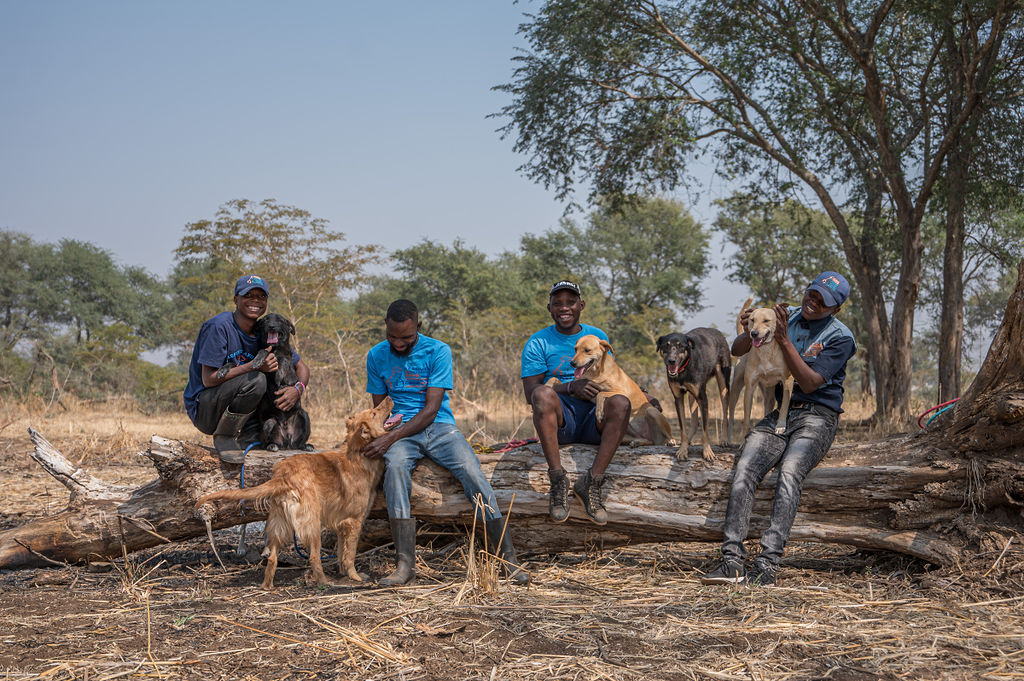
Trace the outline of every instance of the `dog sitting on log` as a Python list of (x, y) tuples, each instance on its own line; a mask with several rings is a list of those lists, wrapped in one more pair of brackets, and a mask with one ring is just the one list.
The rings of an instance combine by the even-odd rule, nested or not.
[(599, 386), (600, 391), (595, 398), (596, 405), (595, 416), (598, 423), (603, 423), (604, 403), (611, 395), (620, 394), (626, 396), (630, 400), (631, 414), (627, 435), (636, 438), (647, 440), (656, 445), (671, 443), (671, 430), (667, 419), (648, 399), (637, 383), (624, 372), (615, 362), (610, 343), (588, 333), (576, 342), (574, 355), (570, 363), (574, 368), (574, 379), (586, 378)]
[(338, 533), (336, 549), (339, 574), (358, 582), (367, 578), (356, 571), (354, 561), (358, 541), (365, 519), (370, 511), (385, 465), (384, 458), (369, 459), (361, 454), (365, 445), (399, 423), (401, 416), (388, 418), (393, 405), (391, 398), (386, 398), (376, 408), (366, 409), (348, 418), (346, 422), (347, 436), (342, 449), (294, 455), (274, 464), (272, 478), (257, 487), (217, 491), (201, 497), (195, 504), (197, 515), (206, 522), (209, 533), (214, 509), (206, 505), (216, 501), (254, 501), (258, 508), (268, 508), (266, 531), (268, 554), (262, 588), (272, 589), (280, 550), (295, 539), (308, 549), (314, 583), (328, 584), (320, 558), (322, 528), (326, 527)]
[(270, 347), (278, 359), (278, 371), (267, 375), (267, 389), (259, 406), (257, 414), (260, 424), (261, 441), (266, 449), (272, 451), (302, 449), (313, 451), (313, 447), (307, 444), (311, 429), (309, 416), (298, 400), (291, 409), (283, 410), (277, 404), (278, 390), (295, 387), (298, 391), (298, 379), (292, 358), (293, 354), (290, 341), (295, 329), (291, 322), (280, 314), (270, 313), (258, 320), (254, 328), (260, 339), (260, 347)]

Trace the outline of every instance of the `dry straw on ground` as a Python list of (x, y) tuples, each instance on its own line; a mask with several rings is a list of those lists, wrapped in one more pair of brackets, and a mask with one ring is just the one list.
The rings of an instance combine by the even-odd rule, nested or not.
[[(297, 556), (279, 572), (279, 590), (260, 591), (261, 565), (236, 562), (221, 571), (204, 541), (172, 544), (96, 566), (0, 572), (0, 679), (405, 679), (567, 680), (590, 679), (1011, 679), (1024, 677), (1024, 541), (989, 531), (980, 552), (968, 563), (939, 571), (901, 556), (816, 544), (790, 545), (777, 588), (701, 587), (698, 575), (715, 565), (716, 546), (689, 544), (646, 545), (614, 550), (528, 556), (534, 584), (523, 590), (496, 579), (493, 559), (472, 556), (465, 535), (440, 534), (422, 527), (416, 584), (389, 590), (346, 585), (319, 588), (303, 585), (306, 562)], [(60, 414), (31, 422), (58, 446), (108, 480), (141, 482), (153, 478), (152, 470), (133, 454), (154, 434), (200, 440), (183, 417), (152, 419), (111, 409), (98, 413)], [(5, 482), (0, 504), (0, 528), (64, 507), (67, 494), (28, 458), (27, 415), (0, 433), (0, 475)], [(378, 576), (390, 568), (390, 546), (360, 554), (357, 566)], [(331, 429), (329, 415), (318, 415), (323, 441), (344, 435)], [(231, 555), (234, 535), (226, 530), (217, 536), (222, 555)], [(509, 430), (483, 433), (498, 441), (509, 435)]]

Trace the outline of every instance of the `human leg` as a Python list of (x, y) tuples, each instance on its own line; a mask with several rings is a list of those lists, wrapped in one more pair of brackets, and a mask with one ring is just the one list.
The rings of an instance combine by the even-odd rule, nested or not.
[[(213, 435), (214, 446), (222, 460), (235, 463), (241, 462), (243, 449), (251, 442), (255, 441), (255, 431), (246, 426), (254, 425), (250, 420), (266, 391), (266, 375), (260, 372), (251, 372), (236, 377), (212, 388), (205, 389), (199, 393), (196, 416), (194, 423), (201, 432)], [(242, 436), (245, 430), (249, 431), (248, 436)]]
[(808, 473), (824, 458), (834, 438), (838, 423), (838, 413), (824, 407), (806, 407), (800, 410), (790, 411), (788, 419), (788, 443), (781, 457), (769, 525), (761, 538), (761, 551), (759, 559), (766, 561), (777, 568), (794, 522), (802, 490), (802, 484)]
[(629, 399), (622, 395), (613, 395), (604, 401), (603, 422), (599, 425), (600, 439), (598, 450), (591, 468), (578, 478), (573, 487), (573, 491), (583, 504), (586, 515), (596, 524), (603, 525), (607, 523), (607, 513), (604, 502), (606, 480), (605, 471), (628, 427), (631, 410)]
[(415, 563), (416, 521), (411, 516), (410, 494), (411, 490), (411, 473), (423, 455), (420, 434), (399, 440), (391, 446), (385, 454), (384, 487), (389, 518), (396, 554), (396, 569), (378, 582), (382, 586), (391, 586), (409, 583), (415, 578)]

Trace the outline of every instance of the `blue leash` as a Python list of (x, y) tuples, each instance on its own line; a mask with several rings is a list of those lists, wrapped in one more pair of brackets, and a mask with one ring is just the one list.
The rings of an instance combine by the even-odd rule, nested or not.
[[(244, 451), (240, 474), (240, 488), (245, 488), (244, 474), (245, 472), (245, 458), (251, 449), (262, 444), (259, 442), (252, 442)], [(297, 537), (293, 531), (293, 541), (294, 547), (299, 556), (304, 559), (308, 559), (309, 556), (298, 546)], [(325, 554), (321, 551), (321, 559), (331, 559), (335, 556), (332, 554)]]
[(934, 419), (944, 412), (954, 407), (956, 404), (951, 404), (939, 410), (926, 422), (926, 426), (930, 424)]

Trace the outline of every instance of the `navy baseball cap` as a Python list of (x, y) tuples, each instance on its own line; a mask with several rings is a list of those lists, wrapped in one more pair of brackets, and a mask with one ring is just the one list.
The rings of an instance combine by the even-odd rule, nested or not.
[(849, 283), (844, 276), (836, 272), (830, 271), (826, 271), (819, 275), (808, 285), (807, 290), (813, 290), (820, 293), (826, 306), (830, 307), (841, 304), (848, 298), (850, 291), (850, 287)]
[(269, 289), (264, 279), (257, 275), (253, 274), (250, 274), (241, 276), (237, 281), (234, 290), (234, 295), (244, 295), (254, 289), (260, 289), (269, 296)]
[(566, 280), (561, 280), (552, 286), (549, 292), (549, 297), (559, 290), (568, 290), (574, 292), (577, 296), (581, 296), (580, 287), (576, 283)]

